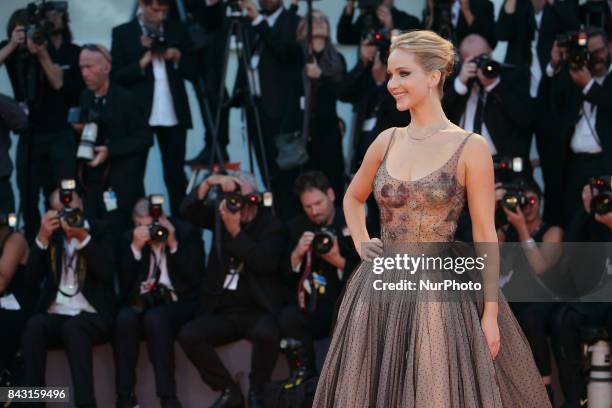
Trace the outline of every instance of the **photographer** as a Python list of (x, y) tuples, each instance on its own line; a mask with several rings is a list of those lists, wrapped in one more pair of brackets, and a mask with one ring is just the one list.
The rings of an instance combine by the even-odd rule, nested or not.
[(468, 131), (480, 134), (486, 139), (492, 155), (502, 157), (519, 157), (523, 159), (523, 172), (527, 177), (531, 177), (531, 167), (528, 159), (531, 143), (530, 123), (532, 119), (530, 113), (531, 104), (527, 74), (520, 68), (501, 66), (492, 59), (492, 51), (485, 38), (472, 33), (464, 39), (460, 46), (461, 66), (460, 71), (450, 83), (444, 94), (443, 103), (446, 114), (453, 122)]
[(95, 406), (92, 348), (109, 340), (112, 332), (113, 306), (114, 302), (112, 238), (103, 223), (84, 219), (82, 201), (74, 189), (76, 184), (75, 180), (63, 180), (60, 190), (55, 190), (49, 198), (50, 209), (44, 216), (27, 264), (26, 276), (30, 286), (41, 285), (41, 293), (36, 306), (36, 314), (27, 323), (22, 342), (25, 370), (25, 385), (30, 386), (44, 387), (47, 349), (64, 346), (71, 372), (74, 389), (74, 400), (77, 406)]
[(492, 48), (495, 48), (497, 41), (495, 30), (494, 5), (490, 0), (427, 0), (427, 5), (424, 11), (424, 24), (425, 28), (435, 31), (445, 38), (451, 40), (456, 46), (460, 45), (467, 36), (471, 34), (476, 34), (485, 38)]
[(13, 375), (16, 370), (15, 358), (20, 345), (20, 340), (24, 330), (26, 322), (32, 311), (33, 303), (37, 294), (37, 289), (31, 286), (26, 285), (25, 278), (25, 269), (29, 251), (25, 238), (19, 233), (14, 231), (11, 222), (11, 215), (0, 214), (0, 320), (6, 329), (0, 332), (0, 386), (4, 387), (13, 384), (17, 384)]
[[(372, 37), (367, 37), (360, 45), (360, 58), (338, 86), (338, 97), (341, 101), (353, 104), (354, 122), (352, 140), (351, 174), (355, 172), (359, 167), (368, 148), (380, 132), (391, 127), (402, 127), (408, 125), (410, 118), (409, 113), (397, 111), (395, 99), (387, 90), (388, 77), (386, 61), (384, 57), (388, 52), (388, 45), (374, 42)], [(367, 220), (368, 230), (375, 234), (380, 228), (380, 217), (377, 205), (373, 195), (369, 196), (367, 203)]]
[(609, 97), (612, 91), (611, 62), (608, 38), (603, 30), (593, 29), (586, 33), (582, 32), (570, 34), (562, 48), (555, 40), (551, 53), (551, 59), (542, 82), (544, 100), (553, 110), (556, 134), (559, 135), (556, 142), (560, 147), (556, 160), (560, 162), (561, 191), (563, 192), (563, 223), (569, 223), (581, 206), (581, 190), (589, 177), (612, 173), (612, 101)]
[(78, 174), (84, 189), (84, 201), (88, 218), (107, 219), (113, 235), (118, 237), (131, 227), (130, 216), (132, 208), (138, 199), (144, 195), (144, 180), (148, 150), (152, 144), (152, 140), (143, 111), (139, 107), (135, 96), (124, 88), (110, 81), (109, 76), (112, 64), (111, 57), (107, 49), (103, 45), (89, 44), (84, 46), (80, 56), (80, 67), (87, 88), (81, 96), (79, 123), (73, 125), (82, 136), (77, 153), (79, 164)]
[(157, 392), (163, 408), (181, 406), (177, 399), (174, 371), (174, 339), (181, 327), (193, 317), (205, 261), (200, 231), (187, 223), (174, 218), (168, 219), (161, 210), (163, 195), (139, 199), (134, 207), (132, 215), (134, 229), (125, 235), (122, 247), (120, 282), (121, 309), (116, 317), (114, 342), (118, 408), (130, 408), (138, 404), (134, 395), (135, 376), (140, 340), (145, 337), (150, 360), (154, 368)]
[[(299, 196), (305, 213), (293, 219), (288, 223), (289, 247), (290, 251), (283, 262), (282, 268), (285, 279), (291, 292), (290, 303), (284, 307), (280, 315), (280, 322), (283, 336), (299, 340), (304, 345), (305, 357), (301, 363), (306, 372), (316, 374), (314, 346), (314, 340), (328, 336), (334, 315), (334, 307), (347, 279), (359, 262), (359, 258), (355, 250), (341, 210), (335, 206), (335, 195), (326, 176), (317, 170), (301, 174), (295, 182), (295, 191)], [(301, 295), (295, 292), (296, 286)]]
[(9, 153), (11, 145), (10, 131), (18, 131), (24, 129), (27, 125), (27, 116), (16, 102), (7, 96), (0, 94), (0, 211), (7, 212), (13, 212), (15, 208), (14, 196), (10, 179), (13, 168), (13, 164)]
[(47, 2), (42, 5), (18, 10), (10, 17), (7, 28), (8, 41), (0, 44), (0, 64), (5, 63), (16, 100), (26, 106), (28, 117), (28, 133), (19, 138), (17, 150), (17, 181), (28, 241), (32, 242), (40, 223), (39, 204), (39, 195), (42, 187), (44, 196), (48, 196), (62, 178), (74, 177), (75, 163), (75, 139), (66, 120), (69, 107), (77, 105), (79, 95), (83, 87), (82, 80), (78, 69), (79, 47), (73, 44), (66, 2)]
[(185, 79), (193, 81), (196, 76), (192, 50), (192, 45), (187, 29), (178, 21), (166, 19), (170, 0), (140, 0), (141, 14), (129, 22), (113, 28), (111, 49), (113, 65), (111, 74), (114, 81), (132, 91), (145, 110), (148, 123), (155, 134), (160, 148), (165, 183), (170, 195), (170, 206), (172, 214), (177, 214), (187, 186), (187, 180), (184, 169), (187, 130), (193, 127), (185, 85)]
[(580, 24), (578, 19), (576, 5), (569, 1), (560, 1), (550, 2), (546, 0), (505, 0), (504, 4), (500, 11), (496, 26), (496, 32), (498, 40), (508, 42), (505, 60), (506, 63), (519, 65), (529, 69), (531, 74), (530, 85), (530, 95), (536, 98), (540, 81), (550, 57), (550, 51), (556, 36), (578, 28)]
[[(538, 276), (546, 275), (560, 258), (562, 250), (563, 231), (560, 227), (550, 225), (543, 221), (540, 215), (542, 194), (540, 188), (533, 180), (521, 180), (521, 193), (524, 198), (524, 202), (512, 209), (505, 205), (500, 205), (509, 223), (498, 230), (499, 242), (521, 242), (521, 251), (513, 261), (513, 270), (517, 272), (503, 288), (506, 294), (512, 293), (529, 292), (532, 297), (536, 296), (535, 291), (537, 287), (528, 271)], [(511, 307), (525, 334), (530, 344), (535, 360), (552, 403), (553, 399), (552, 388), (552, 370), (550, 358), (550, 349), (547, 338), (550, 333), (552, 319), (559, 304), (552, 302), (545, 302), (543, 298), (541, 302), (511, 302)], [(503, 202), (508, 192), (501, 183), (496, 183), (496, 199), (498, 203)], [(537, 243), (545, 243), (539, 247)]]
[[(179, 341), (186, 354), (198, 370), (203, 381), (221, 394), (214, 406), (223, 407), (242, 406), (243, 398), (239, 387), (221, 361), (213, 348), (241, 339), (248, 339), (252, 344), (249, 402), (249, 407), (263, 407), (262, 394), (264, 386), (269, 381), (278, 356), (280, 336), (276, 318), (285, 295), (280, 283), (279, 267), (287, 238), (282, 223), (264, 208), (260, 208), (254, 177), (250, 173), (238, 172), (235, 176), (213, 175), (204, 180), (185, 200), (182, 207), (184, 218), (204, 228), (213, 230), (213, 241), (202, 292), (200, 314), (196, 319), (183, 327), (179, 334)], [(213, 201), (208, 193), (221, 195)]]
[[(338, 43), (345, 45), (359, 45), (363, 39), (372, 32), (383, 29), (391, 30), (396, 29), (404, 31), (421, 28), (421, 24), (418, 18), (402, 11), (401, 11), (394, 6), (395, 0), (358, 0), (357, 8), (355, 0), (348, 0), (337, 26), (337, 35)], [(355, 9), (360, 7), (361, 13), (353, 23)]]

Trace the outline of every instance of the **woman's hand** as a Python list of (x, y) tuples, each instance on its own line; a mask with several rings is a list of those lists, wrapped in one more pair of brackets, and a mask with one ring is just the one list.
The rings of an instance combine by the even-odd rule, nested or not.
[(497, 316), (490, 316), (484, 315), (481, 320), (481, 326), (484, 334), (487, 341), (488, 346), (490, 350), (492, 359), (495, 360), (499, 352), (500, 346), (500, 337), (499, 326), (497, 320)]
[(378, 238), (374, 238), (367, 241), (361, 243), (360, 256), (363, 260), (368, 262), (372, 262), (374, 258), (381, 257), (383, 253), (383, 245), (382, 241)]

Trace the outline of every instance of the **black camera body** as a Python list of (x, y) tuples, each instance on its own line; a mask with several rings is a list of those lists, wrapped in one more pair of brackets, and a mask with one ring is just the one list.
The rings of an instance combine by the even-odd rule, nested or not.
[(151, 39), (151, 44), (150, 49), (153, 54), (163, 54), (169, 47), (168, 42), (164, 35), (160, 30), (152, 28), (146, 28), (147, 37)]
[(590, 61), (590, 54), (587, 47), (588, 41), (588, 37), (586, 31), (575, 31), (563, 34), (557, 36), (556, 40), (559, 47), (568, 49), (564, 61), (571, 70), (580, 70)]
[(510, 183), (515, 181), (517, 177), (519, 177), (523, 170), (523, 161), (521, 157), (505, 157), (495, 156), (493, 159), (494, 170), (495, 176), (495, 180), (499, 182)]
[(64, 207), (59, 212), (59, 217), (65, 221), (70, 228), (84, 228), (85, 219), (83, 211), (78, 208), (73, 208), (69, 206), (73, 199), (72, 195), (76, 190), (76, 181), (72, 179), (66, 179), (61, 181), (60, 185), (59, 194), (60, 201)]
[(490, 55), (484, 53), (479, 56), (475, 58), (470, 61), (476, 64), (477, 68), (482, 72), (485, 77), (492, 79), (499, 77), (501, 69), (501, 64), (493, 59)]
[(315, 233), (311, 246), (313, 252), (319, 255), (323, 255), (329, 253), (333, 246), (333, 241), (336, 234), (333, 228), (329, 227), (322, 227), (317, 231)]
[(26, 7), (28, 22), (28, 26), (26, 32), (29, 39), (39, 46), (45, 43), (49, 38), (54, 29), (53, 24), (48, 21), (45, 14), (49, 11), (66, 12), (68, 9), (68, 1), (44, 1), (44, 0), (39, 3), (35, 2), (29, 3)]
[(172, 303), (174, 300), (172, 294), (172, 290), (163, 285), (157, 285), (149, 291), (145, 292), (140, 295), (140, 299), (145, 309), (149, 309), (156, 306)]
[(595, 187), (599, 193), (593, 196), (591, 202), (591, 213), (603, 215), (612, 212), (612, 176), (609, 175), (605, 176), (593, 177), (588, 181), (592, 191)]
[(381, 61), (386, 64), (388, 59), (391, 43), (391, 30), (387, 29), (381, 29), (381, 30), (374, 32), (371, 36), (367, 44), (371, 46), (376, 46), (380, 54)]
[(163, 215), (163, 211), (164, 195), (150, 195), (149, 198), (149, 215), (152, 217), (153, 221), (149, 228), (149, 232), (151, 241), (160, 242), (164, 242), (168, 239), (169, 233), (168, 229), (159, 223), (159, 218)]

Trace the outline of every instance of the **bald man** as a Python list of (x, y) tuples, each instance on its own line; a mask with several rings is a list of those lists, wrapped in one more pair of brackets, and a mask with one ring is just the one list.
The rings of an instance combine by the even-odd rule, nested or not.
[(111, 81), (109, 75), (112, 68), (112, 60), (109, 51), (102, 45), (90, 44), (84, 46), (81, 52), (79, 64), (87, 89), (82, 92), (80, 103), (81, 111), (79, 125), (75, 125), (76, 130), (81, 132), (87, 123), (95, 123), (98, 129), (92, 159), (79, 159), (78, 174), (84, 193), (85, 208), (89, 217), (108, 220), (111, 231), (116, 237), (120, 237), (123, 232), (131, 228), (131, 210), (138, 199), (144, 195), (144, 176), (148, 151), (153, 142), (143, 111), (132, 93)]

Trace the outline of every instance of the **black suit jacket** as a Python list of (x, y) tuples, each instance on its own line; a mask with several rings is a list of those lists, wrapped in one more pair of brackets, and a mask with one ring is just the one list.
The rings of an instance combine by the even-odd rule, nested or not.
[[(360, 45), (364, 31), (365, 19), (363, 14), (359, 15), (353, 23), (354, 14), (346, 14), (344, 11), (337, 25), (337, 35), (338, 43), (345, 45)], [(421, 23), (418, 18), (400, 10), (394, 7), (391, 10), (394, 28), (404, 31), (408, 30), (421, 29)], [(376, 29), (380, 29), (383, 27), (379, 20), (375, 18)]]
[[(225, 277), (228, 271), (229, 257), (232, 256), (244, 262), (244, 269), (239, 284), (247, 283), (252, 299), (258, 306), (271, 313), (278, 314), (281, 305), (286, 299), (286, 293), (280, 282), (280, 263), (285, 252), (286, 238), (286, 232), (283, 224), (266, 209), (260, 208), (256, 216), (250, 223), (243, 227), (240, 233), (235, 238), (230, 235), (223, 224), (220, 225), (220, 236), (215, 233), (215, 211), (208, 207), (204, 206), (202, 201), (197, 198), (197, 189), (194, 189), (185, 199), (181, 207), (181, 214), (183, 218), (206, 229), (213, 230), (213, 242), (203, 283), (202, 302), (201, 312), (213, 312), (224, 294), (222, 290)], [(220, 239), (222, 250), (222, 260), (215, 249), (215, 241)]]
[[(498, 152), (498, 156), (511, 157), (522, 157), (526, 173), (530, 175), (529, 156), (531, 141), (531, 130), (532, 116), (530, 112), (532, 103), (529, 94), (529, 78), (525, 69), (503, 67), (501, 71), (499, 84), (488, 94), (484, 110), (484, 123)], [(461, 118), (466, 109), (471, 89), (464, 95), (458, 94), (455, 90), (454, 83), (455, 77), (450, 77), (443, 101), (444, 110), (453, 123), (461, 125)]]
[[(175, 218), (170, 218), (170, 222), (175, 226), (178, 245), (177, 251), (171, 255), (169, 248), (165, 248), (167, 266), (169, 277), (179, 301), (193, 299), (200, 294), (201, 281), (205, 268), (205, 259), (204, 248), (200, 230), (188, 223)], [(151, 247), (147, 244), (143, 249), (140, 261), (135, 260), (131, 247), (133, 231), (128, 231), (124, 236), (124, 241), (122, 245), (121, 268), (119, 279), (120, 301), (124, 304), (130, 304), (139, 294), (141, 282), (145, 281), (149, 275), (151, 254)]]
[(470, 0), (469, 3), (471, 12), (474, 14), (474, 23), (469, 27), (462, 12), (459, 13), (459, 17), (457, 25), (454, 29), (454, 33), (456, 40), (457, 47), (465, 37), (470, 34), (478, 34), (484, 37), (490, 45), (493, 50), (497, 43), (497, 38), (495, 32), (495, 27), (494, 8), (493, 3), (489, 0)]
[[(496, 31), (498, 40), (508, 42), (505, 62), (525, 66), (529, 68), (532, 62), (531, 44), (534, 38), (534, 32), (536, 28), (534, 9), (530, 0), (518, 0), (516, 9), (513, 14), (507, 14), (502, 6), (500, 10)], [(546, 2), (542, 12), (542, 18), (538, 34), (537, 53), (542, 73), (544, 73), (546, 66), (550, 60), (550, 55), (552, 47), (557, 35), (579, 28), (580, 24), (575, 5), (572, 1), (556, 1), (552, 6)]]
[[(112, 29), (112, 46), (111, 51), (113, 62), (112, 79), (132, 91), (144, 108), (148, 122), (151, 113), (154, 90), (154, 75), (151, 63), (144, 70), (140, 70), (139, 61), (146, 51), (141, 43), (142, 29), (138, 20), (135, 19)], [(175, 110), (180, 127), (188, 129), (192, 127), (192, 123), (184, 79), (192, 81), (196, 78), (195, 65), (189, 33), (182, 23), (172, 20), (166, 20), (163, 24), (164, 35), (169, 46), (177, 48), (181, 53), (181, 59), (177, 66), (171, 61), (166, 61), (166, 70)]]
[[(86, 167), (86, 171), (93, 178), (99, 178), (106, 167), (110, 165), (109, 183), (117, 195), (119, 206), (131, 209), (135, 201), (144, 195), (144, 175), (148, 151), (153, 143), (152, 137), (143, 111), (140, 107), (133, 93), (115, 83), (111, 83), (106, 98), (106, 103), (101, 107), (98, 137), (98, 144), (107, 146), (109, 150), (109, 157), (107, 162), (94, 171)], [(85, 111), (91, 109), (94, 104), (94, 93), (88, 89), (82, 92), (80, 106)]]
[(551, 121), (556, 124), (555, 129), (558, 133), (558, 142), (560, 155), (557, 159), (562, 165), (562, 180), (566, 175), (566, 166), (570, 151), (570, 144), (579, 116), (583, 101), (588, 101), (597, 107), (595, 129), (600, 140), (604, 158), (603, 162), (606, 174), (612, 174), (612, 97), (612, 75), (608, 73), (602, 85), (594, 82), (588, 93), (584, 96), (581, 89), (575, 85), (570, 76), (569, 71), (563, 67), (552, 79), (545, 75), (542, 80), (542, 103), (546, 103), (553, 115)]
[[(89, 220), (91, 240), (80, 252), (79, 257), (85, 257), (87, 271), (82, 289), (82, 294), (102, 318), (110, 323), (113, 317), (114, 309), (113, 272), (114, 259), (112, 237), (105, 223), (100, 221)], [(63, 235), (55, 234), (50, 241), (49, 246), (46, 250), (40, 249), (35, 243), (32, 247), (26, 268), (26, 279), (30, 285), (39, 285), (42, 281), (41, 293), (35, 310), (45, 313), (54, 300), (57, 294), (62, 271)], [(51, 245), (57, 249), (56, 266), (57, 276), (53, 275), (51, 264)]]

